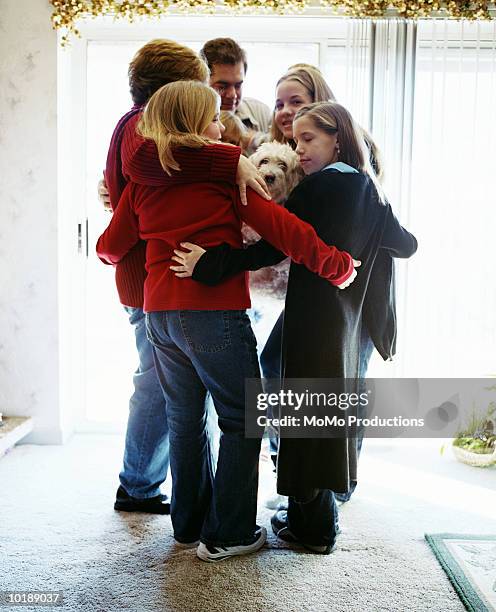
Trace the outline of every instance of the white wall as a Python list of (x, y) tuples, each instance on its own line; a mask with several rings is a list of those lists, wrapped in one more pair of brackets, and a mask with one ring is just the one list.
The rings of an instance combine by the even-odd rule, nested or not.
[(29, 415), (35, 417), (35, 430), (29, 441), (44, 443), (60, 443), (70, 427), (67, 422), (65, 433), (62, 428), (59, 382), (58, 242), (57, 181), (57, 37), (50, 24), (51, 7), (47, 1), (38, 0), (28, 3), (17, 0), (3, 0), (0, 21), (0, 316), (1, 325), (0, 344), (0, 411), (8, 415)]

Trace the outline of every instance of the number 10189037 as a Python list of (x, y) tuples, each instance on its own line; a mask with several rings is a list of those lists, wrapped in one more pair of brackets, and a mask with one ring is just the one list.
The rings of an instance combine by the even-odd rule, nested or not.
[(63, 605), (63, 596), (61, 592), (53, 591), (0, 591), (0, 606), (33, 606), (37, 605), (42, 606), (59, 606)]

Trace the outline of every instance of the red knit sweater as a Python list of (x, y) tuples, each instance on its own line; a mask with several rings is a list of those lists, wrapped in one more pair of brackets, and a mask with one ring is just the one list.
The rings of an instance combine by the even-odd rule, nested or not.
[[(141, 116), (142, 107), (136, 105), (120, 119), (113, 133), (106, 161), (105, 177), (112, 207), (116, 209), (120, 198), (135, 168), (141, 168), (141, 179), (147, 180), (145, 184), (153, 185), (156, 180), (164, 175), (162, 168), (159, 164), (155, 144), (136, 135), (136, 124)], [(228, 148), (224, 146), (213, 146), (195, 150), (187, 149), (178, 150), (176, 158), (182, 169), (180, 180), (185, 182), (202, 181), (225, 181), (231, 184), (235, 184), (237, 168), (240, 152), (237, 148)], [(141, 239), (117, 265), (115, 279), (120, 300), (124, 305), (142, 308), (144, 301), (144, 284), (146, 276), (145, 263), (145, 255), (146, 243)]]
[[(161, 175), (148, 176), (152, 164), (149, 159), (145, 165), (135, 167), (108, 228), (97, 241), (97, 253), (103, 261), (115, 264), (122, 260), (140, 238), (147, 240), (146, 267), (148, 273), (145, 283), (145, 311), (177, 310), (184, 309), (199, 310), (244, 309), (250, 307), (247, 273), (239, 273), (214, 287), (207, 287), (188, 278), (177, 278), (169, 266), (175, 265), (171, 258), (181, 242), (188, 241), (207, 247), (226, 242), (237, 248), (242, 247), (241, 226), (243, 220), (277, 248), (336, 285), (347, 279), (354, 269), (350, 255), (322, 242), (313, 228), (279, 205), (267, 201), (248, 189), (248, 206), (241, 205), (237, 188), (224, 183), (201, 182), (185, 184), (182, 172), (176, 172), (170, 177), (162, 171)], [(198, 149), (189, 151), (199, 164), (198, 171), (204, 172), (206, 168), (200, 168)], [(147, 181), (155, 182), (157, 186), (145, 185)], [(224, 145), (212, 145), (216, 147), (234, 148)], [(173, 153), (177, 160), (179, 149)]]

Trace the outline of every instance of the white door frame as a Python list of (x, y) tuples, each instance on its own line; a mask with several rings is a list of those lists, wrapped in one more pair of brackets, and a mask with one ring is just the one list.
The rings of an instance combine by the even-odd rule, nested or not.
[[(333, 47), (346, 47), (349, 43), (346, 21), (330, 17), (324, 17), (317, 12), (314, 16), (295, 17), (249, 16), (196, 16), (172, 15), (162, 19), (131, 24), (106, 17), (86, 21), (78, 25), (81, 38), (72, 37), (69, 47), (59, 49), (59, 151), (60, 213), (59, 217), (61, 241), (60, 246), (60, 274), (61, 342), (63, 347), (62, 370), (62, 405), (72, 414), (77, 432), (122, 432), (122, 425), (89, 422), (85, 414), (85, 375), (86, 351), (84, 333), (86, 323), (85, 300), (85, 289), (87, 246), (86, 223), (86, 143), (87, 91), (86, 84), (88, 42), (104, 42), (145, 41), (154, 38), (167, 38), (203, 42), (208, 38), (231, 36), (247, 42), (260, 42), (315, 43), (319, 45), (319, 64), (325, 68), (329, 60), (329, 50)], [(78, 248), (78, 226), (80, 231)]]

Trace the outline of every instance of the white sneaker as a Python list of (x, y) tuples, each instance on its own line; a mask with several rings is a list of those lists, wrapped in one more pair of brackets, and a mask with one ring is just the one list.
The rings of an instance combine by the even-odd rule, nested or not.
[(209, 562), (217, 562), (222, 561), (234, 556), (243, 555), (258, 551), (265, 544), (267, 536), (267, 530), (263, 527), (258, 527), (254, 535), (254, 541), (249, 545), (219, 546), (207, 545), (203, 543), (200, 543), (197, 549), (197, 555), (201, 560)]
[(286, 496), (275, 494), (265, 500), (264, 505), (267, 509), (275, 510), (279, 509), (280, 504), (283, 504), (287, 506), (288, 499)]

